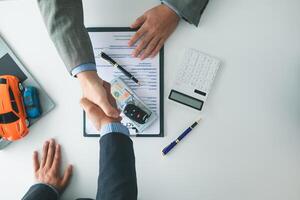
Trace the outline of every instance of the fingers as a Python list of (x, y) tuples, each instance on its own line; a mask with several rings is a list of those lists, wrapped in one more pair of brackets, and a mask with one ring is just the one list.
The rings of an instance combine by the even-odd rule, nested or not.
[[(99, 105), (95, 104), (86, 98), (82, 98), (80, 102), (81, 105), (84, 110), (91, 119), (97, 118), (96, 119), (104, 117), (105, 114), (101, 107)], [(103, 104), (103, 101), (102, 101), (98, 104)], [(115, 111), (116, 113), (118, 112), (116, 111)]]
[(152, 58), (156, 56), (162, 47), (163, 47), (164, 41), (165, 40), (161, 39), (156, 47), (153, 51), (150, 57), (152, 57)]
[[(110, 102), (108, 98), (111, 93), (110, 86), (110, 84), (105, 81), (102, 82), (103, 87), (101, 89), (102, 96), (98, 100), (98, 102), (93, 102), (95, 103), (100, 107), (105, 114), (106, 116), (114, 118), (118, 118), (119, 114), (116, 108), (114, 108), (112, 104)], [(109, 87), (107, 87), (107, 84), (109, 84)]]
[(87, 114), (93, 118), (94, 117), (102, 117), (104, 113), (103, 112), (98, 106), (87, 99), (86, 98), (82, 98), (80, 102), (81, 105), (84, 110)]
[(141, 16), (135, 20), (135, 21), (131, 26), (131, 28), (137, 28), (141, 26), (144, 22), (146, 19), (145, 15), (144, 15), (142, 16)]
[(151, 41), (147, 46), (147, 47), (144, 51), (140, 56), (141, 60), (143, 60), (153, 53), (153, 52), (155, 48), (158, 44), (160, 39), (159, 37), (154, 37)]
[(138, 45), (135, 49), (132, 54), (133, 57), (135, 57), (139, 56), (141, 52), (142, 52), (152, 39), (153, 38), (152, 34), (145, 34), (141, 39)]
[(131, 46), (137, 42), (146, 32), (146, 29), (142, 26), (132, 37), (128, 43), (129, 46)]
[(33, 156), (33, 161), (34, 171), (35, 173), (39, 170), (40, 166), (40, 164), (38, 158), (38, 152), (36, 151), (34, 151)]
[(146, 22), (136, 33), (130, 40), (128, 44), (130, 46), (134, 45), (140, 39), (139, 43), (135, 49), (132, 54), (133, 57), (140, 57), (141, 59), (142, 60), (146, 58), (150, 55), (153, 57), (157, 54), (163, 45), (165, 40), (166, 39), (163, 39), (152, 30), (148, 28), (146, 28)]
[(90, 107), (93, 103), (86, 98), (82, 98), (80, 101), (80, 103), (83, 109), (86, 111), (86, 109)]
[(109, 95), (111, 92), (111, 84), (109, 82), (105, 81), (103, 81), (103, 85), (106, 90), (106, 91)]
[(82, 107), (85, 111), (87, 113), (88, 117), (91, 121), (96, 129), (99, 130), (101, 127), (101, 118), (104, 117), (104, 114), (102, 110), (96, 105), (88, 100), (89, 99), (83, 98), (80, 102)]
[(116, 120), (121, 121), (122, 121), (122, 117), (121, 116)]
[(69, 165), (64, 172), (64, 173), (61, 184), (62, 186), (60, 187), (65, 188), (67, 186), (72, 175), (73, 167), (72, 165)]
[(113, 107), (110, 103), (106, 97), (105, 99), (101, 99), (103, 100), (98, 104), (105, 114), (106, 116), (114, 118), (118, 118), (119, 117), (119, 113), (118, 113), (117, 109), (113, 108)]
[(59, 172), (61, 160), (61, 148), (59, 144), (56, 144), (55, 152), (53, 161), (52, 166), (53, 170), (57, 172)]
[[(109, 101), (112, 106), (117, 109), (117, 106), (115, 98), (112, 96), (111, 91), (111, 84), (105, 81), (104, 80), (103, 85), (107, 92), (108, 98)], [(119, 112), (118, 113), (119, 115)]]
[(49, 143), (49, 149), (48, 147), (47, 157), (45, 165), (46, 166), (44, 167), (51, 168), (53, 162), (55, 150), (56, 149), (56, 145), (54, 139), (51, 139)]
[(49, 141), (46, 141), (43, 146), (43, 153), (41, 163), (41, 167), (44, 167), (46, 163), (48, 151), (49, 145)]

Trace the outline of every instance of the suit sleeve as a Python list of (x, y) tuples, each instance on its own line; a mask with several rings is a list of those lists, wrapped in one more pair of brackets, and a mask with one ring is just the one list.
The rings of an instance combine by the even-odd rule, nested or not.
[(131, 139), (127, 136), (123, 134), (119, 133), (113, 133), (102, 136), (100, 140), (100, 163), (98, 183), (98, 187), (97, 200), (137, 200), (137, 185), (135, 165), (135, 160), (133, 146)]
[(84, 25), (82, 0), (37, 0), (39, 8), (50, 36), (55, 45), (57, 50), (70, 73), (75, 68), (80, 65), (88, 63), (95, 63), (95, 59), (94, 56), (91, 42), (88, 34), (86, 29)]
[(54, 189), (49, 186), (45, 184), (38, 184), (31, 186), (31, 188), (29, 190), (22, 199), (23, 200), (57, 200), (59, 199), (59, 195), (58, 194)]
[(178, 12), (182, 17), (184, 19), (190, 23), (196, 25), (194, 26), (198, 26), (200, 19), (200, 18), (206, 7), (209, 1), (210, 0), (165, 0), (161, 1), (164, 3), (164, 2), (171, 6), (176, 10), (178, 11)]

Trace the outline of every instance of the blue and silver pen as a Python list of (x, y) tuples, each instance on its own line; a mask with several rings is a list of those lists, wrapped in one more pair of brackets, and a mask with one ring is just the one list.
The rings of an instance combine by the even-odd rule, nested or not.
[(189, 133), (198, 125), (201, 119), (201, 117), (198, 117), (196, 121), (188, 128), (174, 141), (167, 146), (162, 150), (162, 154), (165, 155), (170, 151)]

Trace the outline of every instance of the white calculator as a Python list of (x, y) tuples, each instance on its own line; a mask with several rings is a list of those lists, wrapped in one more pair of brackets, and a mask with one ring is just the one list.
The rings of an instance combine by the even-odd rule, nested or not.
[(193, 49), (186, 49), (185, 52), (184, 58), (181, 64), (180, 69), (177, 75), (173, 86), (169, 95), (169, 99), (182, 104), (193, 108), (198, 110), (202, 110), (203, 105), (207, 98), (209, 92), (219, 68), (222, 62), (218, 59), (205, 54), (197, 50)]

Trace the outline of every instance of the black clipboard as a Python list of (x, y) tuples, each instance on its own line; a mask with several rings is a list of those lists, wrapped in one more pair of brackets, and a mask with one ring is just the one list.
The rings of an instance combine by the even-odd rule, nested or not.
[[(160, 65), (159, 74), (159, 79), (160, 87), (159, 85), (160, 93), (160, 114), (159, 112), (160, 118), (160, 133), (158, 134), (139, 134), (131, 135), (129, 136), (140, 137), (164, 137), (164, 47), (162, 47), (159, 53), (159, 61)], [(139, 29), (134, 29), (127, 27), (90, 27), (86, 29), (89, 32), (130, 32), (130, 31), (134, 32), (138, 30)], [(83, 113), (83, 136), (86, 137), (100, 137), (100, 134), (87, 134), (86, 131), (86, 125), (85, 127), (86, 121), (86, 115), (84, 111)]]

